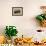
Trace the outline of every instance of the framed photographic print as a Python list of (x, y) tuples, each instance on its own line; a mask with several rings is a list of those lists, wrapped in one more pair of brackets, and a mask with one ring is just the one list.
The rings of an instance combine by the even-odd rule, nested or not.
[(12, 16), (23, 16), (23, 7), (12, 7)]

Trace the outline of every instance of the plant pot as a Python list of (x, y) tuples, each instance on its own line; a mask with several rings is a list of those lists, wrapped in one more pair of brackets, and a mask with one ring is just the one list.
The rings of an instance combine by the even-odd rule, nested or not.
[(44, 21), (41, 21), (41, 25), (42, 27), (46, 27), (46, 20), (42, 20)]
[(7, 39), (7, 43), (10, 44), (13, 42), (9, 39)]
[(12, 36), (12, 38), (11, 39), (13, 44), (14, 44), (14, 40), (18, 37), (16, 36)]

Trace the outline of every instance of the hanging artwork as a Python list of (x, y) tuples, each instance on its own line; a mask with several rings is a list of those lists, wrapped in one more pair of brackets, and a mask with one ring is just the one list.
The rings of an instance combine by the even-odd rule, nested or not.
[(12, 7), (12, 16), (23, 16), (23, 7)]

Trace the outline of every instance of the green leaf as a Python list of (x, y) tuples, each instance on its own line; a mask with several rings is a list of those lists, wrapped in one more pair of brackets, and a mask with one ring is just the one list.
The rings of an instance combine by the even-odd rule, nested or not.
[(45, 14), (45, 18), (46, 20), (46, 16)]
[(40, 15), (39, 15), (35, 18), (40, 21), (44, 20), (44, 18)]

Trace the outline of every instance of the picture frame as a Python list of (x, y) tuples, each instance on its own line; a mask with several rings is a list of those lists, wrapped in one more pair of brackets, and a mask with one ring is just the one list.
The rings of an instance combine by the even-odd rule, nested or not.
[(23, 7), (12, 7), (12, 16), (23, 16)]

